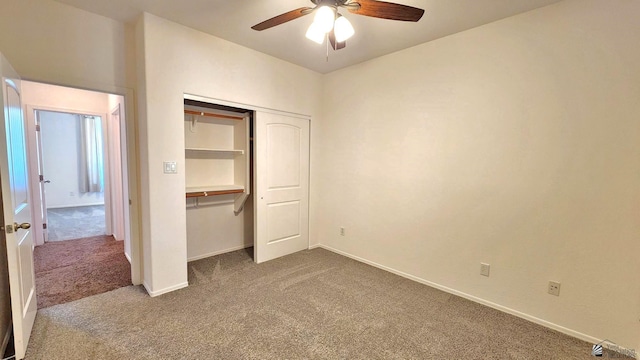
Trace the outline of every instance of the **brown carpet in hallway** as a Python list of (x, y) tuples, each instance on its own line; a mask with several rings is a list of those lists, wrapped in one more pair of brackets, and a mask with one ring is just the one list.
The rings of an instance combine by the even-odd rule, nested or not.
[(60, 242), (50, 242), (35, 248), (34, 254), (38, 307), (39, 309), (65, 303), (131, 285), (130, 265), (124, 254), (124, 242), (115, 240), (112, 236), (97, 236), (83, 239), (71, 240)]

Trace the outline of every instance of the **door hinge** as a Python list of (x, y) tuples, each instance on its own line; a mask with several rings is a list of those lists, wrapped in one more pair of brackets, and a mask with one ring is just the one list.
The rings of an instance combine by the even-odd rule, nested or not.
[(39, 175), (39, 180), (40, 182), (44, 181), (44, 176), (43, 175)]
[(35, 128), (37, 130), (35, 131), (40, 131), (41, 129), (40, 130), (40, 126), (38, 123)]
[(45, 223), (43, 223), (43, 229), (47, 229), (47, 224)]

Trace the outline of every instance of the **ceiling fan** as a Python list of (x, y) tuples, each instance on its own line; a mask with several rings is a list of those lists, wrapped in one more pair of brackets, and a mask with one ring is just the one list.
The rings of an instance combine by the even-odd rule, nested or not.
[(322, 45), (326, 36), (335, 51), (346, 47), (346, 40), (354, 34), (354, 29), (348, 20), (338, 12), (341, 7), (353, 14), (385, 19), (415, 22), (419, 21), (425, 10), (405, 5), (375, 0), (310, 0), (316, 6), (299, 8), (274, 17), (252, 26), (252, 29), (259, 31), (265, 30), (312, 13), (316, 13), (314, 20), (307, 32), (306, 37)]

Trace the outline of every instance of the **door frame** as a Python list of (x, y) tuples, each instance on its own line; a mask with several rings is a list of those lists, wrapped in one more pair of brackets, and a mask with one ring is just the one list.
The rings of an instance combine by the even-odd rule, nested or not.
[(109, 136), (107, 129), (107, 122), (109, 119), (107, 114), (96, 112), (28, 104), (23, 104), (25, 111), (28, 153), (28, 164), (30, 172), (32, 175), (30, 181), (30, 189), (32, 193), (32, 202), (34, 229), (34, 242), (36, 246), (44, 245), (43, 215), (37, 210), (42, 209), (43, 203), (39, 190), (40, 188), (38, 158), (39, 145), (35, 136), (36, 130), (36, 122), (35, 111), (39, 111), (63, 113), (74, 115), (81, 115), (98, 116), (102, 118), (103, 147), (104, 187), (105, 225), (106, 235), (112, 235), (112, 222), (111, 185), (111, 181), (109, 165), (111, 155), (108, 148)]
[[(259, 112), (280, 115), (301, 119), (309, 121), (309, 169), (308, 184), (309, 192), (308, 196), (309, 198), (308, 245), (308, 250), (313, 242), (311, 222), (312, 211), (311, 210), (311, 182), (313, 165), (312, 156), (312, 138), (313, 124), (311, 115), (309, 115), (266, 108), (249, 104), (241, 103), (214, 98), (207, 97), (186, 93), (182, 95), (186, 99), (232, 107), (241, 108), (247, 110), (253, 111), (254, 113)], [(254, 225), (254, 250), (256, 247), (256, 240), (257, 238)], [(255, 199), (256, 193), (255, 189), (251, 189), (254, 197), (254, 207), (256, 207), (256, 203)], [(256, 136), (254, 128), (254, 137)], [(251, 180), (252, 184), (254, 182), (252, 178)], [(256, 220), (254, 215), (254, 224)]]
[(121, 137), (124, 132), (125, 138), (121, 140), (121, 145), (126, 147), (127, 151), (122, 154), (126, 154), (127, 164), (127, 171), (128, 177), (123, 185), (128, 189), (129, 197), (128, 201), (129, 207), (129, 218), (127, 219), (129, 224), (128, 235), (130, 237), (131, 253), (131, 277), (133, 285), (141, 285), (143, 277), (143, 269), (141, 237), (140, 193), (139, 174), (139, 151), (137, 136), (137, 118), (135, 115), (135, 101), (133, 89), (116, 86), (105, 86), (100, 84), (90, 83), (85, 86), (74, 86), (62, 83), (58, 83), (54, 84), (36, 79), (23, 79), (26, 81), (37, 82), (43, 84), (66, 87), (68, 88), (100, 92), (124, 97), (123, 108), (121, 111), (121, 119), (124, 119), (125, 125), (121, 129)]
[[(119, 219), (112, 218), (114, 226), (112, 232), (116, 240), (123, 240), (127, 241), (127, 222), (126, 220), (129, 216), (129, 210), (127, 204), (124, 200), (129, 198), (127, 188), (123, 180), (121, 185), (122, 191), (119, 197), (114, 182), (127, 178), (127, 157), (122, 155), (127, 153), (126, 142), (121, 140), (126, 139), (126, 133), (123, 132), (122, 115), (122, 106), (118, 102), (110, 111), (108, 115), (107, 128), (108, 134), (112, 134), (116, 123), (118, 132), (118, 144), (115, 144), (112, 138), (108, 145), (111, 146), (119, 145), (119, 148), (110, 148), (109, 153), (116, 150), (120, 155), (119, 167), (114, 166), (115, 159), (112, 157), (110, 161), (109, 167), (115, 169), (111, 174), (112, 194), (112, 198), (116, 199), (120, 198), (123, 202), (123, 215), (124, 223), (119, 224)], [(116, 214), (117, 206), (112, 206), (112, 214)], [(115, 176), (118, 169), (121, 172), (120, 177)], [(125, 253), (128, 257), (126, 250)]]

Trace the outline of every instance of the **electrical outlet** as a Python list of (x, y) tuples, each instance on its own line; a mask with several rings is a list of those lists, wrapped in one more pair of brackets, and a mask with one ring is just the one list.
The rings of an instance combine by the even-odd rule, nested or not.
[(548, 293), (552, 295), (559, 296), (560, 292), (560, 286), (561, 286), (560, 282), (550, 281), (548, 287)]
[(481, 264), (481, 269), (480, 274), (484, 276), (489, 277), (490, 273), (490, 264), (482, 263)]
[(345, 236), (345, 229), (344, 227), (340, 227), (340, 234), (341, 236)]

